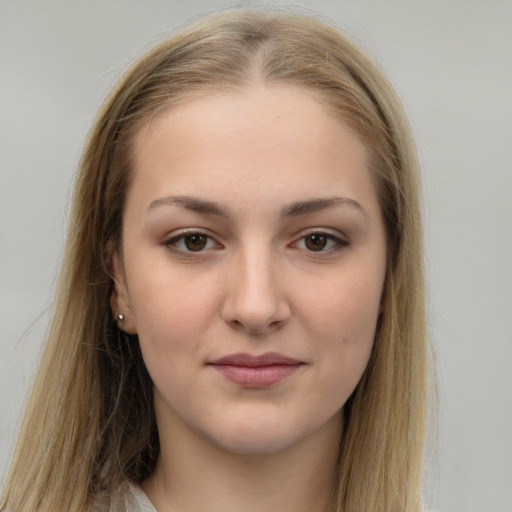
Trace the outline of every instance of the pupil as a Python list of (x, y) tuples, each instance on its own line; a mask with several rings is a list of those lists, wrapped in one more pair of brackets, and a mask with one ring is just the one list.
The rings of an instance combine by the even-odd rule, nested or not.
[(188, 250), (193, 251), (199, 251), (203, 249), (206, 245), (206, 236), (200, 234), (196, 234), (185, 237), (185, 244)]
[(306, 245), (308, 249), (314, 251), (318, 251), (324, 249), (327, 243), (327, 239), (326, 236), (322, 235), (315, 234), (307, 237), (306, 238)]

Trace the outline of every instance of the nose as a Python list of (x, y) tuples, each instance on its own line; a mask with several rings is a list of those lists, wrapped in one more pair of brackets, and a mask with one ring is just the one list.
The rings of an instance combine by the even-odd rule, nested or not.
[(268, 248), (240, 251), (228, 272), (227, 281), (227, 291), (222, 309), (223, 318), (230, 326), (237, 330), (242, 330), (252, 334), (261, 335), (273, 332), (286, 324), (290, 316), (290, 305), (287, 299), (283, 283), (283, 276), (278, 275), (279, 269), (275, 259)]

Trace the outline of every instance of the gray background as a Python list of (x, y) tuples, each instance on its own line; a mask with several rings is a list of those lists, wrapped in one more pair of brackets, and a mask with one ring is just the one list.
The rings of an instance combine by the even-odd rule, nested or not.
[[(436, 462), (431, 463), (425, 499), (431, 508), (447, 512), (512, 512), (512, 182), (512, 2), (508, 0), (370, 0), (348, 1), (310, 0), (299, 10), (317, 12), (330, 18), (356, 38), (384, 66), (404, 102), (417, 136), (424, 174), (432, 335), (436, 346), (440, 381), (439, 448)], [(158, 1), (0, 0), (0, 321), (0, 478), (5, 469), (45, 332), (64, 235), (73, 175), (88, 130), (102, 98), (129, 62), (193, 15), (232, 5), (223, 1), (191, 0), (186, 2)]]

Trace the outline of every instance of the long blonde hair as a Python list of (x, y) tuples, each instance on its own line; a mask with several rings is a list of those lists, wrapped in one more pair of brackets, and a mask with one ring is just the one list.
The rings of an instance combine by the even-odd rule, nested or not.
[(291, 14), (237, 10), (211, 16), (161, 43), (132, 67), (109, 97), (92, 130), (78, 170), (66, 249), (47, 343), (22, 427), (4, 494), (2, 511), (85, 511), (93, 499), (106, 500), (126, 480), (142, 481), (152, 473), (160, 451), (152, 401), (152, 384), (141, 357), (137, 339), (125, 343), (112, 318), (109, 301), (112, 286), (108, 253), (120, 243), (124, 200), (130, 177), (131, 143), (140, 126), (159, 111), (220, 89), (236, 90), (251, 86), (254, 82), (296, 84), (319, 93), (326, 106), (359, 135), (371, 154), (371, 171), (387, 227), (388, 259), (382, 312), (377, 329), (373, 352), (363, 377), (344, 409), (345, 430), (340, 446), (339, 479), (330, 509), (340, 512), (416, 512), (420, 509), (422, 462), (425, 430), (429, 355), (424, 306), (423, 241), (421, 222), (421, 190), (415, 148), (406, 117), (391, 86), (371, 60), (337, 31), (316, 20)]

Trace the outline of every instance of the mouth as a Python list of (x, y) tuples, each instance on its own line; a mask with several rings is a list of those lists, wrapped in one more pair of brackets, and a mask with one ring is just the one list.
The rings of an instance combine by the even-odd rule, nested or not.
[(228, 355), (207, 364), (217, 371), (228, 380), (239, 386), (249, 388), (266, 388), (277, 384), (296, 372), (305, 364), (304, 362), (278, 353), (269, 352), (261, 355), (253, 355), (243, 353)]

